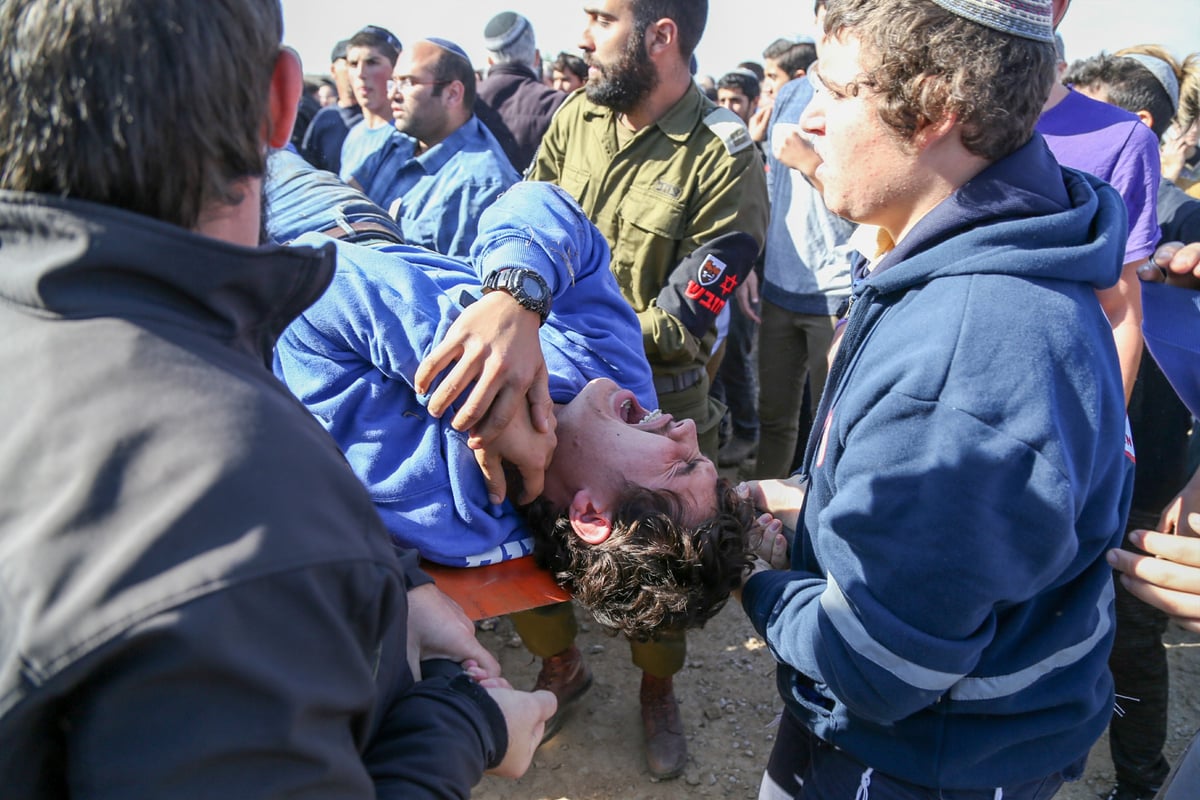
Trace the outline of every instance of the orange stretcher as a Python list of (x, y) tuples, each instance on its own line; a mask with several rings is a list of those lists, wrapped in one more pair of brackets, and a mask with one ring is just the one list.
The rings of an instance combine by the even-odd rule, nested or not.
[(502, 615), (569, 600), (571, 595), (555, 582), (550, 573), (536, 565), (534, 558), (527, 556), (480, 567), (450, 567), (422, 560), (420, 567), (434, 579), (439, 589), (456, 601), (473, 621)]

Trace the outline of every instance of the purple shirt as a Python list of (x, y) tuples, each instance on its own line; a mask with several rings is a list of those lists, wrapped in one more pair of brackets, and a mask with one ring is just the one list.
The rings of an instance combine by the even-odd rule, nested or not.
[(1161, 169), (1157, 139), (1151, 129), (1132, 113), (1071, 90), (1066, 98), (1039, 118), (1036, 129), (1044, 138), (1060, 164), (1089, 173), (1111, 184), (1124, 198), (1129, 220), (1129, 230), (1124, 263), (1128, 264), (1150, 256), (1159, 238), (1156, 205)]

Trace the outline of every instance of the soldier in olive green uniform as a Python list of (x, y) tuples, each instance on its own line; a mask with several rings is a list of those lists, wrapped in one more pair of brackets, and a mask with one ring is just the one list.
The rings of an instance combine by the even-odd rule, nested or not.
[[(526, 178), (557, 183), (571, 193), (607, 239), (612, 251), (612, 267), (623, 294), (640, 318), (646, 352), (654, 373), (660, 408), (678, 419), (695, 420), (702, 452), (715, 461), (721, 404), (710, 398), (706, 365), (716, 339), (716, 318), (751, 267), (763, 243), (769, 211), (762, 163), (740, 118), (708, 100), (693, 83), (688, 64), (706, 22), (707, 0), (661, 0), (653, 10), (642, 0), (596, 0), (584, 11), (589, 20), (580, 44), (589, 68), (589, 82), (559, 107)], [(678, 776), (687, 762), (686, 740), (671, 680), (684, 664), (686, 641), (682, 631), (670, 631), (649, 642), (632, 642), (634, 664), (643, 670), (640, 700), (650, 774), (662, 778)], [(560, 710), (547, 725), (547, 738), (560, 727), (563, 712), (591, 685), (591, 674), (574, 642), (576, 625), (571, 604), (565, 603), (511, 616), (529, 651), (544, 659), (536, 686), (555, 692)]]
[[(626, 130), (615, 110), (591, 102), (583, 91), (570, 96), (551, 124), (527, 178), (559, 184), (574, 196), (608, 241), (612, 252), (611, 266), (623, 294), (640, 318), (645, 349), (653, 371), (661, 410), (676, 417), (695, 420), (703, 453), (716, 460), (717, 427), (724, 410), (709, 397), (706, 365), (716, 338), (715, 323), (697, 336), (681, 318), (659, 305), (659, 297), (672, 273), (691, 252), (726, 233), (743, 232), (762, 244), (768, 216), (767, 195), (761, 160), (743, 123), (729, 110), (714, 105), (695, 85), (656, 123), (635, 132)], [(733, 295), (727, 274), (697, 301), (717, 313)], [(730, 268), (743, 275), (750, 265), (743, 270), (723, 258)]]

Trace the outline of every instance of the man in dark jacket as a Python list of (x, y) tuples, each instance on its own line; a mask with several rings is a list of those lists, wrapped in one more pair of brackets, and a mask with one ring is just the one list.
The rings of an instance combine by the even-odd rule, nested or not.
[(530, 164), (554, 113), (567, 95), (541, 82), (541, 57), (536, 45), (533, 28), (527, 17), (508, 10), (493, 17), (484, 29), (485, 43), (489, 51), (489, 67), (487, 76), (478, 86), (479, 100), (497, 114), (482, 116), (518, 173), (523, 173)]
[[(160, 797), (465, 798), (486, 767), (511, 776), (524, 771), (554, 705), (552, 696), (515, 692), (498, 677), (496, 661), (473, 639), (473, 628), (421, 574), (397, 556), (368, 497), (333, 442), (268, 370), (278, 332), (323, 292), (333, 273), (332, 248), (258, 248), (264, 154), (289, 138), (301, 81), (297, 59), (279, 46), (283, 23), (277, 0), (16, 0), (0, 5), (0, 47), (11, 58), (0, 85), (14, 101), (0, 112), (0, 406), (9, 426), (0, 462), (0, 769), (7, 797)], [(206, 43), (220, 40), (232, 55), (214, 70)]]

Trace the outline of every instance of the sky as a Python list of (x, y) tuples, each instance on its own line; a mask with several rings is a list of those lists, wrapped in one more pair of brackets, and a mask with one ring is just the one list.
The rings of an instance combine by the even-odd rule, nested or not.
[[(327, 72), (331, 47), (366, 24), (379, 24), (393, 31), (405, 44), (428, 35), (442, 36), (457, 42), (472, 56), (477, 69), (487, 66), (482, 30), (493, 15), (506, 10), (520, 11), (531, 20), (543, 57), (550, 61), (561, 50), (578, 54), (578, 37), (584, 26), (584, 0), (524, 0), (511, 4), (480, 0), (282, 0), (285, 22), (285, 42), (300, 52), (306, 73), (317, 74)], [(1059, 30), (1064, 38), (1068, 61), (1137, 44), (1153, 43), (1163, 45), (1178, 58), (1200, 50), (1200, 0), (1075, 0)], [(776, 37), (797, 33), (812, 33), (811, 0), (709, 0), (709, 17), (705, 33), (696, 51), (701, 73), (718, 77), (744, 60), (761, 60), (761, 51)]]

